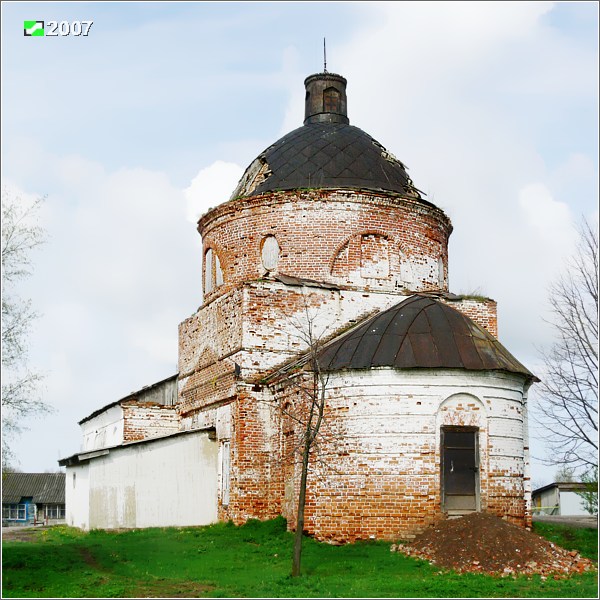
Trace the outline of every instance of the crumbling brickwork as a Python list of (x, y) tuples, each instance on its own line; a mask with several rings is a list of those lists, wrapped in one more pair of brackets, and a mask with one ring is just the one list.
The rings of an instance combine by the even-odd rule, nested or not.
[[(356, 540), (409, 538), (444, 514), (459, 510), (487, 510), (521, 524), (530, 523), (526, 395), (533, 376), (519, 364), (487, 341), (472, 323), (416, 294), (450, 305), (497, 337), (498, 330), (496, 301), (472, 296), (455, 296), (448, 291), (448, 241), (453, 226), (444, 212), (420, 196), (403, 164), (363, 131), (348, 125), (344, 77), (318, 73), (306, 79), (307, 124), (267, 148), (247, 169), (230, 200), (201, 216), (203, 297), (198, 311), (179, 324), (179, 374), (97, 411), (82, 421), (85, 451), (164, 436), (175, 457), (178, 441), (200, 430), (207, 432), (207, 477), (216, 474), (216, 495), (206, 496), (209, 516), (241, 523), (251, 518), (267, 519), (283, 514), (294, 527), (299, 477), (297, 449), (301, 445), (307, 398), (299, 386), (307, 376), (299, 362), (311, 341), (320, 340), (340, 359), (327, 378), (324, 423), (311, 459), (306, 508), (306, 532), (334, 543)], [(469, 490), (452, 488), (454, 459), (469, 476)], [(466, 440), (467, 446), (451, 446), (450, 438)], [(337, 96), (325, 93), (333, 80)]]
[(440, 298), (441, 301), (445, 303), (464, 314), (496, 337), (498, 337), (497, 306), (496, 301), (486, 298), (460, 298), (451, 300)]
[[(280, 192), (229, 201), (206, 214), (199, 221), (205, 259), (209, 250), (218, 257), (223, 281), (221, 286), (205, 285), (205, 303), (245, 282), (259, 279), (270, 271), (342, 285), (355, 289), (368, 289), (397, 292), (406, 289), (412, 291), (447, 289), (448, 240), (452, 227), (449, 220), (441, 210), (426, 202), (397, 196), (364, 192), (358, 193), (339, 190), (310, 190), (299, 192)], [(278, 261), (270, 255), (266, 266), (262, 254), (262, 245), (268, 236), (275, 236), (279, 249)]]
[(129, 442), (142, 440), (166, 435), (179, 431), (179, 416), (177, 410), (172, 407), (167, 407), (150, 403), (141, 403), (133, 400), (122, 403), (123, 411), (123, 423), (124, 421), (123, 434), (124, 442)]
[[(216, 427), (220, 448), (218, 517), (240, 523), (250, 518), (269, 518), (283, 513), (293, 525), (299, 473), (291, 454), (298, 441), (298, 422), (291, 422), (281, 410), (282, 404), (298, 402), (292, 385), (267, 383), (264, 379), (306, 351), (305, 327), (309, 319), (318, 337), (332, 338), (373, 314), (393, 306), (416, 292), (425, 292), (455, 308), (495, 335), (498, 331), (495, 300), (457, 297), (447, 294), (447, 245), (452, 226), (442, 211), (420, 200), (370, 192), (306, 190), (235, 199), (212, 210), (198, 222), (208, 269), (204, 268), (205, 298), (198, 312), (180, 325), (179, 396), (178, 407), (182, 428)], [(476, 428), (480, 466), (477, 506), (517, 521), (526, 519), (523, 415), (523, 376), (512, 376), (489, 383), (485, 374), (467, 375), (389, 371), (384, 377), (378, 372), (334, 375), (335, 384), (328, 392), (327, 417), (319, 450), (326, 458), (313, 457), (306, 510), (306, 530), (319, 538), (337, 542), (357, 539), (409, 537), (443, 515), (440, 438), (441, 427), (450, 425)], [(456, 398), (467, 390), (472, 396)]]
[(220, 518), (228, 518), (239, 524), (250, 518), (266, 519), (275, 517), (281, 514), (282, 485), (280, 451), (279, 414), (269, 397), (260, 392), (256, 392), (246, 389), (240, 393), (232, 407), (232, 418), (231, 441), (232, 448), (231, 463), (231, 497), (228, 507), (220, 506)]
[[(327, 409), (320, 442), (311, 462), (309, 493), (306, 508), (306, 531), (320, 539), (336, 542), (360, 539), (393, 539), (408, 538), (443, 516), (440, 431), (445, 426), (475, 428), (478, 440), (479, 482), (478, 509), (507, 517), (515, 523), (526, 524), (524, 497), (523, 415), (522, 378), (508, 375), (464, 374), (457, 378), (454, 374), (436, 372), (403, 374), (388, 369), (379, 371), (349, 372), (330, 377), (327, 396)], [(302, 428), (301, 420), (296, 413), (293, 418), (284, 418), (283, 431), (284, 481), (285, 496), (283, 511), (292, 527), (295, 523), (297, 488), (299, 480), (299, 461), (296, 451)], [(282, 405), (297, 407), (302, 401), (296, 385), (283, 385), (280, 381), (278, 398)], [(464, 394), (465, 389), (482, 395)]]

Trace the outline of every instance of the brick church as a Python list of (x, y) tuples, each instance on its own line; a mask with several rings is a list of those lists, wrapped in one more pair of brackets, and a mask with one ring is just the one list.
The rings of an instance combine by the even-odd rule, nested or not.
[(448, 288), (448, 240), (453, 228), (448, 217), (414, 186), (403, 164), (368, 134), (349, 123), (345, 78), (325, 71), (306, 78), (305, 123), (268, 147), (249, 165), (229, 200), (201, 216), (197, 226), (203, 241), (203, 300), (197, 312), (179, 325), (179, 373), (105, 406), (80, 421), (83, 437), (82, 451), (60, 461), (67, 469), (67, 523), (84, 529), (204, 524), (221, 520), (269, 519), (282, 514), (294, 528), (300, 468), (296, 450), (303, 436), (303, 381), (309, 371), (306, 352), (315, 349), (324, 380), (325, 411), (309, 468), (305, 526), (307, 533), (332, 542), (408, 538), (443, 516), (485, 510), (526, 526), (530, 521), (527, 391), (536, 378), (501, 345), (497, 338), (496, 303), (491, 299), (453, 295)]

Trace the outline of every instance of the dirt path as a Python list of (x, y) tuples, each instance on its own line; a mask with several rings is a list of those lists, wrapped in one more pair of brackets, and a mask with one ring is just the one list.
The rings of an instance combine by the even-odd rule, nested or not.
[(598, 517), (590, 516), (557, 516), (537, 515), (533, 517), (533, 521), (536, 522), (563, 525), (575, 528), (598, 528)]
[(38, 540), (41, 534), (41, 532), (49, 528), (45, 526), (37, 526), (33, 527), (25, 526), (17, 526), (13, 527), (2, 527), (2, 541), (18, 541), (29, 542)]

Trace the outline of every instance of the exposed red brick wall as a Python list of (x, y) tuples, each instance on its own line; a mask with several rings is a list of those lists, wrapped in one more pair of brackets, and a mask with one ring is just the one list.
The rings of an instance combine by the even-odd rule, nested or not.
[[(337, 543), (373, 538), (390, 540), (410, 537), (441, 517), (438, 466), (439, 458), (436, 454), (435, 441), (416, 440), (414, 446), (402, 446), (402, 452), (416, 452), (417, 458), (410, 473), (402, 473), (396, 456), (368, 456), (360, 452), (360, 441), (347, 436), (344, 426), (344, 419), (350, 407), (328, 402), (318, 443), (311, 456), (305, 512), (305, 531), (321, 540)], [(283, 415), (284, 513), (291, 530), (295, 529), (301, 467), (301, 443), (305, 420), (310, 405), (306, 395), (299, 392), (297, 386), (293, 384), (283, 388), (277, 395), (281, 405), (288, 407)]]
[[(480, 510), (491, 512), (514, 523), (527, 526), (531, 523), (524, 496), (523, 460), (517, 456), (511, 459), (497, 457), (508, 450), (502, 447), (503, 435), (499, 430), (500, 423), (496, 419), (491, 430), (482, 404), (467, 394), (449, 397), (438, 410), (435, 395), (425, 391), (417, 404), (427, 404), (428, 393), (433, 401), (420, 418), (418, 412), (402, 414), (408, 407), (406, 398), (395, 396), (391, 387), (388, 400), (378, 399), (364, 382), (356, 380), (343, 392), (330, 392), (317, 450), (311, 457), (305, 517), (305, 531), (319, 539), (336, 543), (371, 538), (392, 540), (412, 537), (433, 522), (444, 517), (441, 505), (441, 481), (440, 428), (448, 424), (478, 428), (480, 479), (478, 486)], [(299, 392), (297, 378), (275, 386), (275, 395), (281, 408), (282, 430), (283, 497), (282, 511), (291, 529), (295, 528), (300, 468), (300, 447), (308, 405), (307, 395)], [(362, 414), (356, 410), (357, 403), (366, 403), (368, 414), (384, 407), (400, 421), (412, 421), (413, 434), (401, 436), (394, 442), (395, 450), (389, 453), (377, 448), (384, 430), (366, 428), (360, 437), (346, 427)], [(502, 402), (508, 412), (516, 403), (509, 392), (506, 400), (492, 399), (495, 406)], [(518, 419), (514, 421), (513, 436), (522, 435)], [(399, 386), (411, 386), (398, 375)], [(350, 382), (353, 375), (343, 375)], [(518, 388), (518, 379), (511, 383)], [(491, 406), (492, 398), (485, 403)]]
[(274, 518), (281, 514), (282, 484), (280, 452), (280, 438), (278, 414), (271, 404), (262, 399), (262, 393), (241, 390), (232, 407), (231, 458), (231, 488), (229, 505), (225, 508), (220, 502), (219, 511), (219, 519), (232, 519), (237, 525), (251, 518), (264, 519)]
[(232, 397), (236, 392), (236, 358), (242, 347), (243, 289), (239, 288), (217, 298), (209, 304), (201, 307), (198, 312), (179, 324), (179, 402), (178, 407), (180, 414), (185, 415)]
[[(447, 290), (448, 238), (452, 229), (449, 219), (440, 209), (417, 200), (365, 192), (357, 193), (344, 191), (315, 190), (299, 192), (279, 192), (229, 201), (212, 210), (200, 219), (198, 228), (203, 238), (204, 254), (210, 248), (219, 258), (224, 284), (207, 294), (204, 300), (208, 302), (238, 285), (264, 276), (266, 272), (261, 259), (261, 243), (267, 235), (275, 235), (280, 249), (280, 259), (275, 271), (289, 275), (352, 286), (393, 291), (403, 284), (399, 279), (401, 256), (411, 263), (413, 271), (412, 290)], [(385, 277), (378, 271), (373, 278), (364, 269), (365, 260), (369, 265), (372, 258), (364, 253), (376, 251), (363, 244), (362, 255), (360, 240), (368, 235), (380, 237), (378, 259), (384, 246), (389, 253), (389, 272)], [(345, 244), (349, 249), (343, 269), (336, 261), (339, 254), (344, 252)], [(441, 257), (444, 281), (440, 282), (438, 261)]]
[[(213, 209), (198, 221), (203, 240), (203, 251), (213, 250), (213, 285), (220, 265), (224, 282), (206, 295), (198, 312), (180, 325), (179, 412), (188, 422), (194, 418), (211, 427), (222, 404), (230, 402), (231, 417), (227, 432), (218, 428), (220, 439), (230, 442), (230, 492), (227, 507), (220, 501), (218, 518), (241, 523), (250, 518), (268, 519), (282, 513), (294, 527), (299, 475), (298, 455), (293, 455), (301, 434), (299, 422), (280, 410), (283, 405), (301, 411), (307, 409), (293, 385), (266, 387), (259, 379), (305, 349), (305, 344), (294, 334), (293, 321), (302, 317), (304, 309), (320, 307), (331, 324), (330, 334), (375, 311), (388, 308), (415, 292), (447, 292), (449, 220), (441, 210), (418, 200), (368, 192), (310, 190), (298, 192), (281, 192), (233, 200)], [(362, 443), (376, 443), (376, 437), (345, 436), (346, 416), (353, 409), (339, 398), (329, 404), (318, 455), (312, 457), (306, 512), (306, 529), (311, 535), (334, 542), (371, 538), (394, 539), (411, 536), (441, 517), (439, 429), (434, 410), (400, 450), (413, 460), (408, 466), (398, 458), (398, 453), (364, 453)], [(480, 483), (480, 507), (520, 523), (527, 523), (522, 472), (485, 468)], [(465, 298), (446, 302), (497, 336), (496, 301)], [(482, 423), (480, 405), (466, 402), (447, 413), (455, 424), (473, 426)], [(286, 285), (272, 279), (278, 273), (335, 284), (337, 290)], [(481, 432), (481, 459), (487, 464), (489, 454), (487, 430)], [(276, 238), (265, 251), (262, 246), (268, 235)], [(357, 402), (369, 396), (366, 387), (357, 397)], [(263, 253), (272, 269), (264, 269)]]
[(235, 395), (236, 389), (235, 364), (226, 359), (217, 361), (202, 369), (199, 369), (182, 381), (180, 392), (180, 403), (178, 407), (180, 414), (184, 415), (222, 401)]
[(497, 307), (497, 301), (490, 299), (484, 299), (464, 298), (457, 300), (450, 300), (439, 297), (439, 300), (466, 315), (476, 323), (488, 331), (497, 338), (498, 334)]
[(122, 402), (124, 427), (123, 434), (124, 442), (129, 442), (142, 440), (177, 432), (179, 429), (179, 417), (177, 411), (174, 407), (169, 407), (148, 403), (140, 403), (134, 400)]
[(211, 364), (218, 358), (232, 355), (241, 348), (242, 340), (242, 326), (243, 314), (242, 310), (243, 294), (243, 289), (239, 288), (217, 298), (211, 303), (201, 307), (198, 311), (179, 325), (179, 363), (178, 367), (180, 380)]

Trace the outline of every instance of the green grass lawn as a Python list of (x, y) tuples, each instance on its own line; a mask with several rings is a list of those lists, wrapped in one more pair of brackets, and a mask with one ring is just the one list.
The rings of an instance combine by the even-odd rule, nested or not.
[[(376, 597), (597, 597), (597, 573), (587, 573), (560, 580), (549, 579), (542, 581), (539, 577), (497, 578), (476, 574), (443, 573), (426, 562), (390, 552), (389, 544), (381, 542), (360, 543), (337, 547), (305, 539), (303, 558), (303, 576), (290, 578), (292, 535), (286, 532), (283, 518), (265, 522), (252, 521), (241, 527), (225, 524), (196, 528), (176, 528), (133, 530), (122, 532), (93, 531), (86, 533), (66, 527), (57, 527), (37, 532), (34, 542), (3, 542), (3, 597)], [(536, 524), (536, 531), (555, 542), (597, 561), (597, 531), (590, 529), (573, 530), (558, 526)]]

